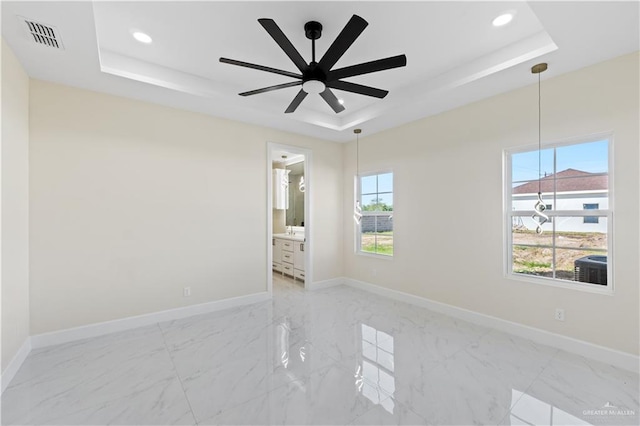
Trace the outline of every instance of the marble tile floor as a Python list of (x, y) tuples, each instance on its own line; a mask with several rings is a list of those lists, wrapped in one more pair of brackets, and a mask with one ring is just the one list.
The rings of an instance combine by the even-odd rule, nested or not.
[(521, 425), (639, 424), (639, 375), (520, 338), (344, 286), (305, 293), (300, 283), (274, 274), (274, 296), (270, 301), (36, 350), (31, 353), (2, 397), (2, 424), (100, 425), (105, 424), (140, 425), (286, 424), (369, 425), (415, 424), (454, 425), (480, 424)]

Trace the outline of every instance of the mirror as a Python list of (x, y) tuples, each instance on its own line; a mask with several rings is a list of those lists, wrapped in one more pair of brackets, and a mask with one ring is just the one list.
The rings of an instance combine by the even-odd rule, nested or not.
[(289, 185), (288, 189), (289, 193), (289, 199), (288, 208), (286, 212), (286, 226), (304, 226), (304, 219), (305, 215), (304, 210), (304, 193), (301, 189), (301, 178), (303, 183), (302, 189), (304, 190), (304, 160), (293, 164), (287, 164), (286, 169), (290, 170), (289, 177)]

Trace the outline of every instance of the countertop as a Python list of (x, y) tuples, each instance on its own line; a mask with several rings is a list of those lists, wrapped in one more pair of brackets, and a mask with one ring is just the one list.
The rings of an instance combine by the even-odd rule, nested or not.
[(273, 238), (285, 239), (290, 240), (296, 241), (303, 242), (305, 241), (305, 237), (304, 235), (296, 234), (280, 233), (282, 234), (273, 234)]

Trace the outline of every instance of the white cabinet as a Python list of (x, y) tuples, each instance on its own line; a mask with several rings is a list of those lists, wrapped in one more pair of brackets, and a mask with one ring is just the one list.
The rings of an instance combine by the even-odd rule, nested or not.
[(272, 207), (279, 210), (288, 209), (289, 194), (288, 188), (289, 182), (288, 184), (289, 177), (288, 177), (290, 170), (280, 169), (273, 169), (272, 173), (273, 191)]
[(304, 270), (304, 261), (305, 253), (304, 248), (305, 242), (295, 241), (293, 242), (294, 248), (294, 263), (296, 267), (296, 269), (299, 269)]
[(285, 274), (298, 278), (304, 281), (305, 277), (304, 270), (304, 248), (305, 244), (304, 242), (289, 238), (282, 238), (274, 237), (272, 246), (273, 252), (273, 270)]
[(305, 278), (304, 269), (305, 271), (305, 242), (294, 241), (294, 277), (304, 280)]
[(289, 275), (293, 276), (294, 272), (294, 266), (293, 261), (294, 263), (293, 252), (293, 241), (284, 239), (282, 241), (282, 253), (281, 251), (283, 273)]
[(273, 270), (280, 272), (282, 272), (282, 244), (283, 240), (275, 238), (272, 238), (272, 247), (273, 257), (272, 261), (273, 265)]

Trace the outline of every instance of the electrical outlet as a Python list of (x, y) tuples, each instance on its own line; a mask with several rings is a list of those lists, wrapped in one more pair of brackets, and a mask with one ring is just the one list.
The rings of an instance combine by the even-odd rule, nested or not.
[(565, 310), (560, 308), (556, 308), (555, 313), (555, 320), (561, 321), (565, 321)]
[(192, 296), (191, 295), (191, 288), (189, 287), (184, 287), (183, 290), (183, 296), (186, 297)]

